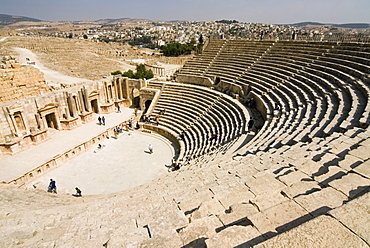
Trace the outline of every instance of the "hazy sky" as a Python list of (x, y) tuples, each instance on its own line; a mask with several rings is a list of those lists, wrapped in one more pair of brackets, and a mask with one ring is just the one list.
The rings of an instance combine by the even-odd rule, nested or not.
[(326, 23), (350, 23), (357, 22), (370, 23), (370, 0), (171, 0), (79, 0), (0, 0), (0, 13), (5, 14), (25, 16), (45, 20), (64, 20), (69, 21), (76, 20), (92, 20), (110, 18), (142, 18), (154, 20), (194, 20), (198, 21), (209, 20), (234, 19), (243, 22), (256, 22), (282, 24), (306, 21), (314, 21)]

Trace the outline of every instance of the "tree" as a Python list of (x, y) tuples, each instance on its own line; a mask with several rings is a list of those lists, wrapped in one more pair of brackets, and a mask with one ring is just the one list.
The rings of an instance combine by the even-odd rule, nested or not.
[(122, 74), (122, 72), (118, 70), (114, 72), (111, 72), (111, 75), (118, 75)]
[(178, 42), (172, 43), (162, 46), (161, 47), (161, 52), (166, 56), (178, 56), (186, 54), (189, 54), (196, 49), (194, 42), (195, 41), (186, 44), (182, 44)]
[(122, 72), (122, 76), (130, 78), (134, 78), (134, 72), (131, 70), (129, 70), (127, 71), (123, 73)]
[(110, 74), (115, 75), (122, 74), (122, 76), (135, 79), (149, 79), (154, 77), (152, 70), (146, 70), (144, 64), (140, 64), (136, 66), (136, 70), (135, 74), (132, 70), (129, 70), (123, 73), (113, 74), (114, 73), (115, 73), (120, 71), (113, 72)]

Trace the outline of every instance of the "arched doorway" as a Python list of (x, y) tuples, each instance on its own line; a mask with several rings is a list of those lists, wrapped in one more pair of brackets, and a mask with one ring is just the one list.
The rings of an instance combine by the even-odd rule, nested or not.
[(96, 113), (100, 113), (99, 112), (98, 100), (96, 99), (94, 99), (90, 101), (92, 109), (92, 112)]
[(55, 113), (51, 113), (46, 115), (45, 114), (45, 118), (47, 123), (47, 127), (50, 128), (54, 129), (58, 129), (57, 121), (56, 118)]
[(145, 105), (144, 103), (145, 107), (143, 114), (146, 114), (152, 102), (152, 100), (149, 100), (145, 101)]

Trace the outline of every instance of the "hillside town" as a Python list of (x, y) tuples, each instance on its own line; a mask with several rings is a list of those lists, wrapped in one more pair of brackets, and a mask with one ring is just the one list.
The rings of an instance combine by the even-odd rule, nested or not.
[(52, 37), (57, 37), (109, 42), (126, 42), (137, 46), (153, 48), (158, 48), (163, 45), (170, 43), (178, 42), (183, 44), (192, 42), (198, 43), (201, 37), (205, 40), (210, 38), (239, 39), (271, 39), (292, 40), (296, 39), (321, 41), (325, 40), (356, 39), (368, 39), (370, 35), (370, 28), (344, 28), (333, 25), (316, 25), (308, 23), (304, 26), (296, 25), (282, 25), (255, 23), (246, 23), (233, 20), (207, 21), (175, 21), (171, 22), (143, 20), (119, 20), (112, 21), (76, 22), (67, 22), (63, 23), (59, 22), (45, 24), (36, 22), (28, 27), (23, 27), (16, 30), (17, 35), (23, 36), (30, 35), (42, 35)]

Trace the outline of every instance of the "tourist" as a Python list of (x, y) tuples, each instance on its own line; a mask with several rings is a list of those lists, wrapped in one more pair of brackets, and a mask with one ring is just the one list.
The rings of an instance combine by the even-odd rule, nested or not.
[(76, 190), (76, 194), (73, 194), (73, 196), (77, 197), (81, 197), (82, 195), (82, 191), (77, 187), (74, 189)]
[(155, 119), (155, 123), (158, 127), (159, 123), (159, 115), (157, 115)]
[(153, 148), (152, 144), (149, 144), (148, 149), (149, 149), (149, 153), (152, 154), (153, 152)]
[(253, 118), (251, 118), (248, 122), (248, 132), (252, 131), (253, 127), (255, 122)]
[(251, 98), (250, 103), (250, 107), (253, 108), (255, 107), (256, 103), (257, 102), (253, 99), (255, 98)]
[(118, 104), (117, 108), (117, 112), (120, 113), (121, 113), (120, 106)]
[(166, 109), (162, 109), (161, 111), (160, 109), (159, 115), (164, 115), (166, 113)]
[(100, 116), (98, 118), (99, 125), (102, 125), (102, 120)]
[(274, 116), (279, 116), (280, 111), (281, 109), (280, 104), (276, 103), (275, 102), (274, 112)]
[(218, 134), (217, 133), (213, 133), (210, 139), (210, 141), (215, 140), (217, 140)]
[(56, 181), (52, 179), (50, 179), (49, 187), (48, 188), (48, 192), (57, 194), (57, 192)]
[(105, 125), (105, 117), (103, 115), (101, 119), (102, 120), (102, 124)]

